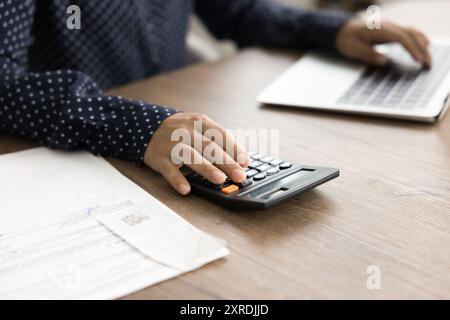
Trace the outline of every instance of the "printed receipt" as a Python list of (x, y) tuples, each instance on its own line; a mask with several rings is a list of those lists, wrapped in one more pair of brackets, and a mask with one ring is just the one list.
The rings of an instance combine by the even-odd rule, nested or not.
[(0, 156), (0, 193), (2, 197), (0, 203), (0, 299), (110, 299), (117, 298), (177, 276), (228, 254), (223, 242), (198, 230), (124, 176), (103, 159), (84, 152), (63, 152), (40, 148)]
[(229, 253), (225, 246), (225, 241), (212, 236), (198, 229), (183, 219), (165, 206), (155, 206), (155, 202), (142, 202), (142, 203), (122, 208), (99, 216), (98, 220), (105, 226), (128, 243), (150, 258), (158, 262), (177, 269), (184, 272), (190, 271), (200, 267)]

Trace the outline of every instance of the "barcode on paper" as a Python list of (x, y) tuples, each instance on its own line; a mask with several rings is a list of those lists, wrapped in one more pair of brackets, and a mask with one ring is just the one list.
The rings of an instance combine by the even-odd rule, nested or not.
[(146, 215), (141, 213), (134, 213), (129, 215), (122, 217), (124, 218), (120, 219), (130, 226), (134, 226), (143, 222), (149, 219), (149, 216)]

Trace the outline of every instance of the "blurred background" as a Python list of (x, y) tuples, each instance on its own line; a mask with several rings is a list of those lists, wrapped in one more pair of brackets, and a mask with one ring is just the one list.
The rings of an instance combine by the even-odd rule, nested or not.
[[(223, 42), (216, 41), (197, 18), (193, 16), (191, 26), (191, 31), (188, 37), (189, 58), (189, 62), (193, 63), (205, 61), (212, 61), (220, 59), (236, 52), (236, 48), (233, 43), (227, 41)], [(379, 4), (402, 1), (414, 1), (412, 0), (273, 0), (295, 6), (300, 6), (308, 8), (318, 8), (339, 9), (354, 12), (363, 10), (372, 4)]]
[(277, 1), (288, 4), (293, 5), (300, 5), (306, 7), (316, 7), (337, 8), (347, 10), (355, 11), (374, 3), (379, 1), (361, 0), (277, 0)]

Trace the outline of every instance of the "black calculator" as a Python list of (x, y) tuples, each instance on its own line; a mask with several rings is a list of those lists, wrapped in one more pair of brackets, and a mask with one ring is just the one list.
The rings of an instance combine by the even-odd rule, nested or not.
[(192, 173), (187, 176), (193, 191), (209, 200), (221, 205), (232, 209), (247, 210), (259, 210), (267, 208), (279, 202), (294, 196), (304, 191), (314, 188), (339, 176), (339, 170), (332, 168), (305, 166), (296, 164), (259, 153), (253, 152), (249, 152), (251, 162), (246, 170), (247, 179), (242, 183), (236, 183), (229, 179), (224, 183), (220, 185), (215, 185), (197, 173)]

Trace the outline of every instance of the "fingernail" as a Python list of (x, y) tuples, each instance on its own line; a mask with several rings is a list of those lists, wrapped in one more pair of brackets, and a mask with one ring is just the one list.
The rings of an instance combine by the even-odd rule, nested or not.
[(190, 191), (190, 186), (185, 184), (180, 184), (178, 189), (180, 194), (185, 195), (187, 195)]
[(234, 169), (232, 172), (232, 179), (237, 182), (241, 182), (245, 180), (246, 179), (246, 175), (245, 174), (242, 170), (238, 169)]
[(416, 55), (416, 60), (424, 64), (425, 62), (426, 64), (426, 60), (424, 56), (422, 55), (418, 55), (417, 57)]
[(225, 174), (220, 171), (214, 171), (212, 174), (212, 178), (214, 183), (219, 184), (224, 183), (227, 178)]
[(248, 166), (249, 162), (249, 158), (247, 153), (239, 153), (237, 157), (237, 161), (241, 166), (246, 167)]

